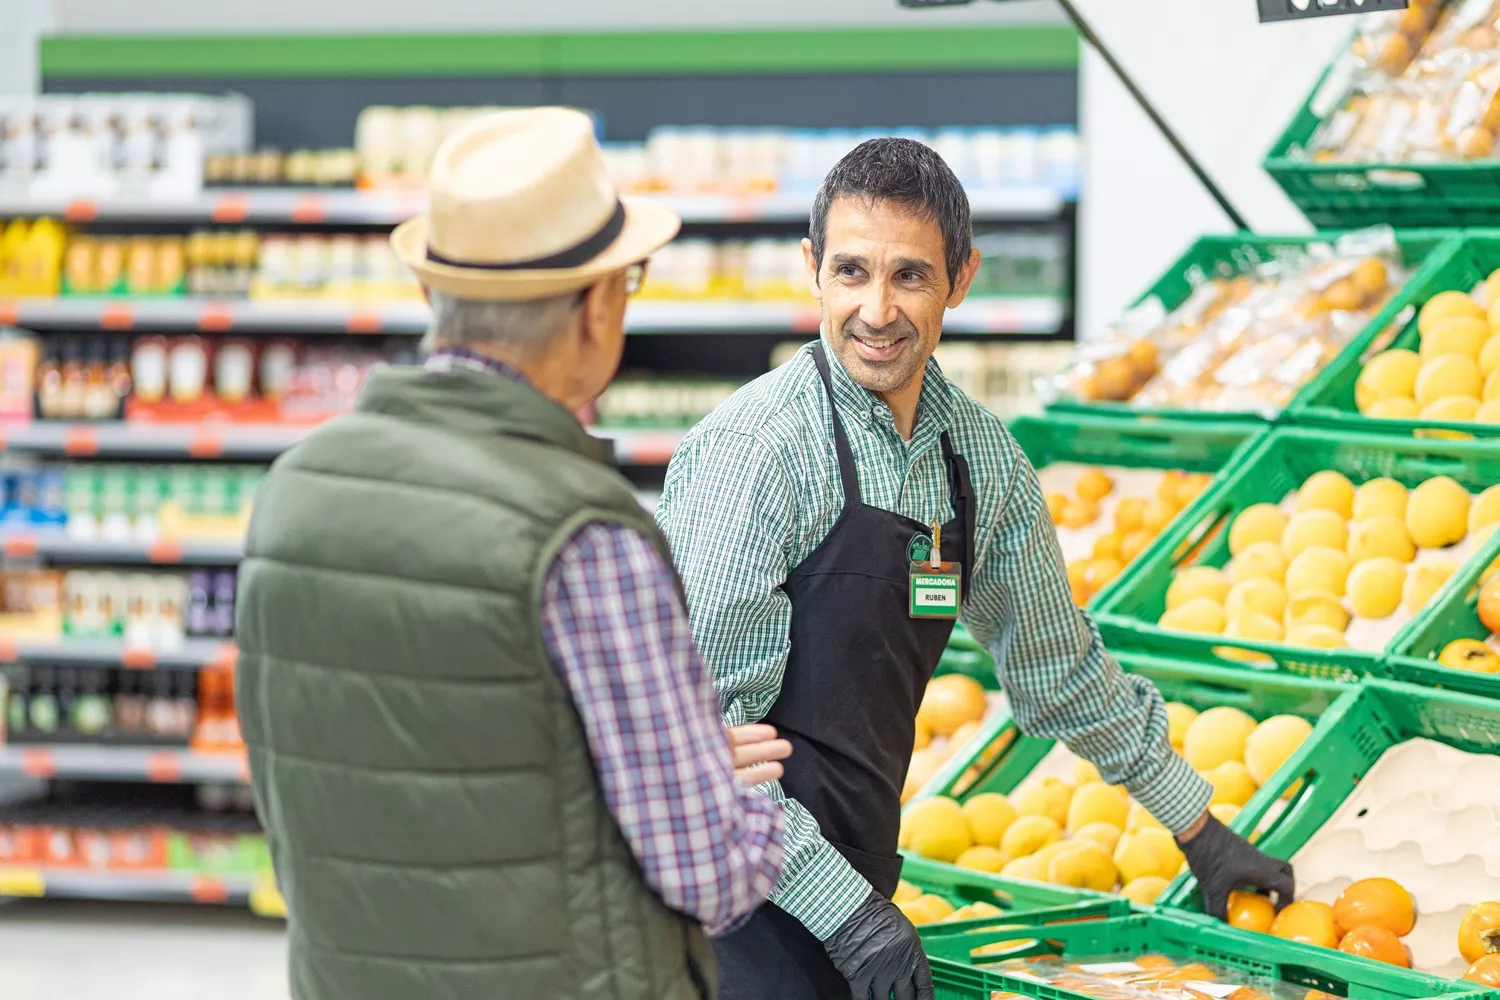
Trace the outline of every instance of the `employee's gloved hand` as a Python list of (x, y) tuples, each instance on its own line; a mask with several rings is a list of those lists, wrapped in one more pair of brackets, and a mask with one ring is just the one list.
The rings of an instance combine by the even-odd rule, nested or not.
[(850, 984), (853, 1000), (933, 1000), (931, 973), (915, 927), (896, 906), (877, 892), (873, 893), (824, 944), (831, 961)]
[(1179, 839), (1179, 844), (1185, 855), (1190, 869), (1198, 881), (1203, 894), (1205, 912), (1221, 921), (1226, 918), (1228, 897), (1232, 890), (1253, 889), (1272, 895), (1278, 911), (1293, 900), (1295, 885), (1292, 867), (1288, 862), (1269, 857), (1250, 844), (1247, 840), (1230, 830), (1211, 815), (1206, 815), (1201, 828), (1187, 840)]

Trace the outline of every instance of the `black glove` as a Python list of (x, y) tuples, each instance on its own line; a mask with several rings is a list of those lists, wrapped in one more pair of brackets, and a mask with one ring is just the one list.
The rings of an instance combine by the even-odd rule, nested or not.
[(1293, 900), (1295, 885), (1292, 867), (1288, 862), (1269, 857), (1209, 814), (1202, 829), (1187, 843), (1179, 842), (1191, 871), (1198, 881), (1202, 892), (1205, 912), (1220, 920), (1226, 919), (1228, 898), (1231, 891), (1239, 889), (1254, 889), (1275, 894), (1274, 902), (1278, 911)]
[(830, 960), (850, 984), (853, 1000), (890, 1000), (893, 992), (896, 1000), (933, 1000), (933, 987), (930, 969), (915, 927), (896, 906), (877, 892), (873, 892), (823, 944)]

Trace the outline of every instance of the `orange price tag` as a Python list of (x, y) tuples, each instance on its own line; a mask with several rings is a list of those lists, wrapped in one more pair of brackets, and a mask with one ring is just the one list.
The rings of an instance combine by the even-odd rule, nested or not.
[(821, 315), (819, 310), (815, 308), (799, 307), (793, 314), (790, 325), (793, 331), (801, 333), (815, 332), (819, 330), (821, 322)]
[(88, 222), (93, 220), (97, 217), (98, 211), (97, 203), (89, 200), (76, 200), (69, 203), (64, 209), (64, 218), (71, 222)]
[(7, 637), (0, 636), (0, 662), (8, 663), (13, 662), (19, 659), (19, 650), (15, 641)]
[(349, 333), (360, 334), (370, 334), (379, 332), (383, 325), (382, 317), (377, 313), (365, 311), (357, 311), (350, 314), (346, 322), (346, 328)]
[(180, 542), (173, 539), (159, 539), (148, 547), (147, 554), (148, 561), (160, 564), (180, 564), (183, 557), (183, 548)]
[(727, 222), (747, 222), (757, 220), (760, 216), (760, 203), (758, 199), (743, 197), (738, 197), (730, 200), (725, 209), (724, 217)]
[(229, 330), (233, 324), (233, 316), (230, 306), (224, 303), (207, 303), (200, 311), (198, 321), (198, 327), (201, 331), (210, 332), (223, 332)]
[(216, 650), (213, 660), (206, 665), (211, 669), (217, 669), (231, 671), (236, 667), (238, 653), (237, 646), (233, 643), (224, 643)]
[(226, 193), (219, 195), (211, 209), (210, 213), (212, 221), (219, 223), (237, 223), (242, 222), (248, 217), (249, 205), (249, 199), (246, 195), (239, 193)]
[(632, 453), (631, 457), (635, 463), (643, 465), (658, 465), (665, 466), (670, 462), (676, 443), (675, 439), (668, 437), (641, 438), (637, 447)]
[(29, 533), (23, 534), (17, 533), (7, 535), (4, 542), (4, 555), (9, 558), (20, 559), (34, 558), (38, 553), (39, 545), (37, 536)]
[(289, 215), (291, 221), (297, 223), (318, 223), (324, 221), (327, 216), (327, 201), (322, 195), (311, 194), (300, 197), (292, 206)]
[(188, 452), (191, 457), (199, 459), (209, 459), (222, 457), (225, 450), (225, 443), (222, 433), (216, 428), (205, 426), (200, 426), (196, 430), (188, 445)]
[(190, 883), (190, 895), (194, 901), (206, 903), (222, 903), (228, 900), (229, 895), (227, 886), (222, 879), (211, 876), (198, 876)]
[(96, 455), (99, 450), (99, 437), (97, 428), (87, 425), (74, 425), (67, 428), (65, 435), (63, 448), (64, 454), (70, 457), (88, 457)]
[(145, 769), (148, 780), (152, 782), (175, 784), (181, 782), (184, 773), (180, 754), (165, 751), (151, 752), (146, 759)]
[(99, 322), (101, 328), (107, 330), (128, 330), (133, 328), (136, 320), (133, 306), (126, 304), (113, 304), (105, 307), (101, 312)]
[(248, 783), (251, 781), (251, 775), (250, 766), (247, 753), (242, 750), (239, 754), (238, 770), (238, 777), (241, 782)]
[(23, 773), (33, 778), (48, 779), (55, 777), (57, 770), (55, 756), (50, 748), (28, 748), (21, 751), (21, 769)]
[(121, 654), (121, 665), (128, 669), (154, 669), (157, 663), (157, 658), (155, 652), (149, 648), (139, 647), (126, 647)]
[(0, 325), (13, 326), (19, 324), (19, 303), (13, 299), (0, 300)]

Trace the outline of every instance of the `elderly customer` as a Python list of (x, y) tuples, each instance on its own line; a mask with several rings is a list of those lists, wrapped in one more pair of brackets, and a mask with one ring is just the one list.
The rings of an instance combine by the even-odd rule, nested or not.
[[(424, 369), (383, 368), (371, 374), (355, 412), (322, 428), (276, 463), (258, 497), (240, 577), (238, 698), (257, 804), (288, 906), (292, 995), (299, 1000), (571, 998), (686, 1000), (714, 995), (715, 968), (705, 932), (732, 928), (776, 886), (783, 849), (783, 810), (748, 785), (780, 775), (785, 746), (763, 727), (725, 736), (712, 683), (693, 651), (690, 627), (663, 538), (573, 413), (604, 390), (621, 359), (626, 298), (640, 286), (647, 257), (676, 234), (680, 220), (660, 206), (616, 196), (587, 115), (546, 107), (484, 116), (445, 141), (430, 172), (431, 212), (397, 228), (392, 245), (423, 284), (434, 310), (432, 353)], [(737, 783), (733, 763), (753, 765)]]

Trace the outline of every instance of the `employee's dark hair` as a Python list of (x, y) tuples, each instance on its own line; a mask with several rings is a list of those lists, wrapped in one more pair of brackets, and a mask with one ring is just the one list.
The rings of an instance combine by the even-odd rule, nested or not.
[(937, 221), (943, 238), (946, 268), (951, 287), (962, 267), (968, 262), (972, 246), (971, 208), (960, 181), (937, 152), (920, 142), (904, 138), (884, 137), (867, 140), (848, 153), (828, 172), (816, 196), (811, 216), (810, 243), (820, 271), (826, 243), (827, 216), (832, 202), (841, 197), (863, 198), (869, 201), (892, 200)]

